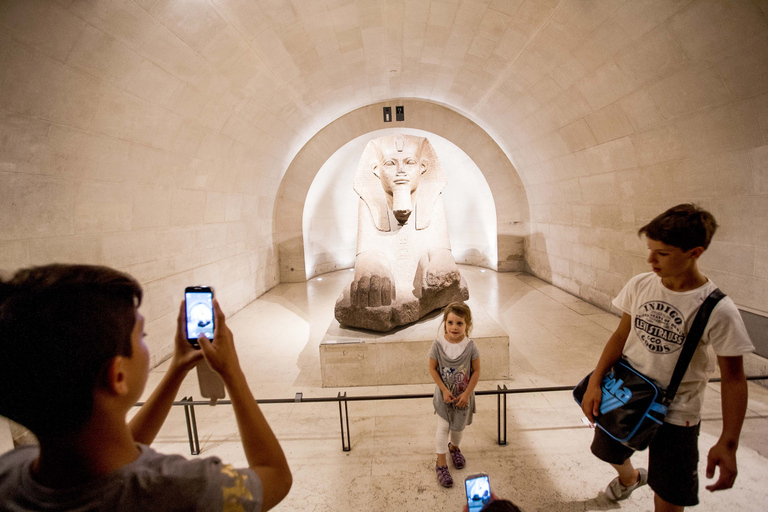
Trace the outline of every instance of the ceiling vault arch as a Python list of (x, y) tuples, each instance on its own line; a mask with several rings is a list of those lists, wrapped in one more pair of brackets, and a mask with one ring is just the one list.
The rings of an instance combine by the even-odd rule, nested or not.
[[(356, 109), (338, 118), (317, 132), (294, 157), (281, 179), (275, 204), (273, 233), (279, 254), (280, 282), (298, 282), (306, 280), (302, 218), (304, 204), (313, 179), (325, 161), (347, 142), (367, 133), (386, 128), (415, 128), (436, 134), (452, 142), (466, 153), (478, 166), (488, 183), (495, 201), (497, 221), (498, 271), (524, 270), (523, 241), (528, 229), (529, 211), (527, 196), (518, 172), (505, 153), (488, 133), (470, 119), (443, 105), (420, 99), (393, 99)], [(382, 108), (404, 106), (406, 115), (406, 121), (384, 123)]]

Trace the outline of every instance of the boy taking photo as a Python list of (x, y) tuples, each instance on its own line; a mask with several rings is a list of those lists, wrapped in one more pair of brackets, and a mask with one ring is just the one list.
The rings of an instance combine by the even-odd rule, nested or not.
[[(20, 447), (0, 456), (0, 510), (270, 510), (286, 496), (292, 484), (291, 473), (281, 447), (249, 390), (235, 350), (234, 340), (219, 304), (214, 300), (215, 328), (213, 342), (200, 335), (198, 351), (186, 341), (184, 302), (179, 309), (173, 357), (165, 377), (129, 423), (125, 417), (142, 394), (149, 374), (149, 352), (144, 342), (144, 318), (139, 312), (143, 289), (132, 277), (107, 267), (81, 265), (47, 265), (18, 271), (10, 280), (0, 283), (0, 414), (30, 429), (37, 437), (40, 445)], [(178, 455), (163, 455), (149, 448), (165, 420), (185, 376), (203, 357), (222, 378), (230, 395), (249, 468), (236, 469), (213, 457), (188, 460)]]

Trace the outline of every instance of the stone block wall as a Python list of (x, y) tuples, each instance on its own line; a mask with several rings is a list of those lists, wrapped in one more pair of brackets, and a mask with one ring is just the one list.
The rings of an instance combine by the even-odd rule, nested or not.
[(382, 123), (381, 106), (406, 105), (406, 126), (436, 133), (458, 144), (482, 169), (496, 201), (500, 269), (525, 269), (603, 308), (631, 275), (646, 270), (644, 245), (635, 230), (669, 205), (692, 200), (713, 211), (722, 227), (702, 261), (705, 272), (742, 307), (768, 317), (768, 4), (763, 0), (584, 0), (321, 2), (309, 0), (258, 2), (158, 0), (6, 0), (0, 6), (0, 269), (55, 261), (91, 262), (115, 266), (136, 274), (149, 290), (150, 343), (157, 358), (168, 354), (174, 304), (186, 283), (206, 281), (216, 287), (228, 311), (233, 311), (280, 280), (305, 280), (301, 211), (314, 173), (337, 148), (359, 135), (392, 125)]
[(605, 309), (629, 277), (648, 268), (645, 241), (635, 236), (638, 228), (669, 207), (682, 202), (695, 202), (712, 211), (721, 226), (710, 248), (701, 259), (701, 267), (738, 305), (768, 316), (768, 189), (768, 18), (761, 2), (718, 1), (644, 2), (564, 2), (550, 10), (552, 17), (502, 78), (501, 92), (475, 110), (491, 127), (522, 177), (531, 207), (531, 235), (526, 241), (526, 261), (529, 271)]
[(274, 200), (286, 146), (299, 137), (286, 123), (277, 101), (269, 102), (270, 78), (266, 75), (252, 94), (244, 94), (242, 63), (235, 63), (231, 51), (238, 38), (215, 23), (202, 32), (183, 37), (185, 28), (161, 5), (153, 14), (132, 2), (54, 2), (35, 0), (4, 2), (0, 7), (0, 267), (6, 274), (23, 267), (54, 262), (99, 264), (114, 267), (134, 275), (145, 288), (144, 312), (153, 365), (170, 355), (176, 313), (186, 285), (207, 284), (213, 286), (227, 314), (238, 310), (278, 282), (277, 253), (271, 230)]

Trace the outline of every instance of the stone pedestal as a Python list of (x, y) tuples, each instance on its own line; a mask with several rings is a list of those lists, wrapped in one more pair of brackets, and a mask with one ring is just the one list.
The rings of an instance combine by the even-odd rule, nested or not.
[[(442, 316), (438, 310), (413, 324), (384, 333), (365, 330), (342, 328), (334, 318), (320, 345), (320, 358), (322, 382), (323, 387), (369, 386), (432, 383), (428, 370), (428, 353), (433, 341), (437, 336)], [(473, 328), (471, 337), (480, 351), (481, 363), (481, 380), (506, 380), (509, 375), (509, 338), (506, 332), (478, 306), (469, 303), (473, 314)]]

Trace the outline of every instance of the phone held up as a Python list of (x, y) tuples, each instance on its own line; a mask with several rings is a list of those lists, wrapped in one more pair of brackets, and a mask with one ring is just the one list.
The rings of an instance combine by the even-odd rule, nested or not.
[(212, 301), (213, 297), (213, 288), (205, 286), (193, 286), (185, 288), (186, 326), (186, 334), (188, 342), (196, 348), (200, 348), (197, 340), (200, 334), (204, 334), (209, 340), (213, 341), (214, 331), (214, 317)]
[(469, 512), (479, 512), (491, 499), (491, 492), (489, 478), (487, 474), (481, 473), (470, 475), (465, 478), (465, 487)]
[[(185, 288), (186, 334), (188, 342), (194, 347), (199, 349), (198, 336), (202, 334), (212, 341), (214, 337), (214, 315), (212, 302), (213, 296), (213, 288), (206, 286), (193, 286)], [(199, 388), (202, 396), (210, 399), (211, 405), (215, 405), (218, 399), (225, 398), (226, 394), (225, 387), (222, 379), (210, 366), (207, 361), (203, 360), (196, 365)]]

